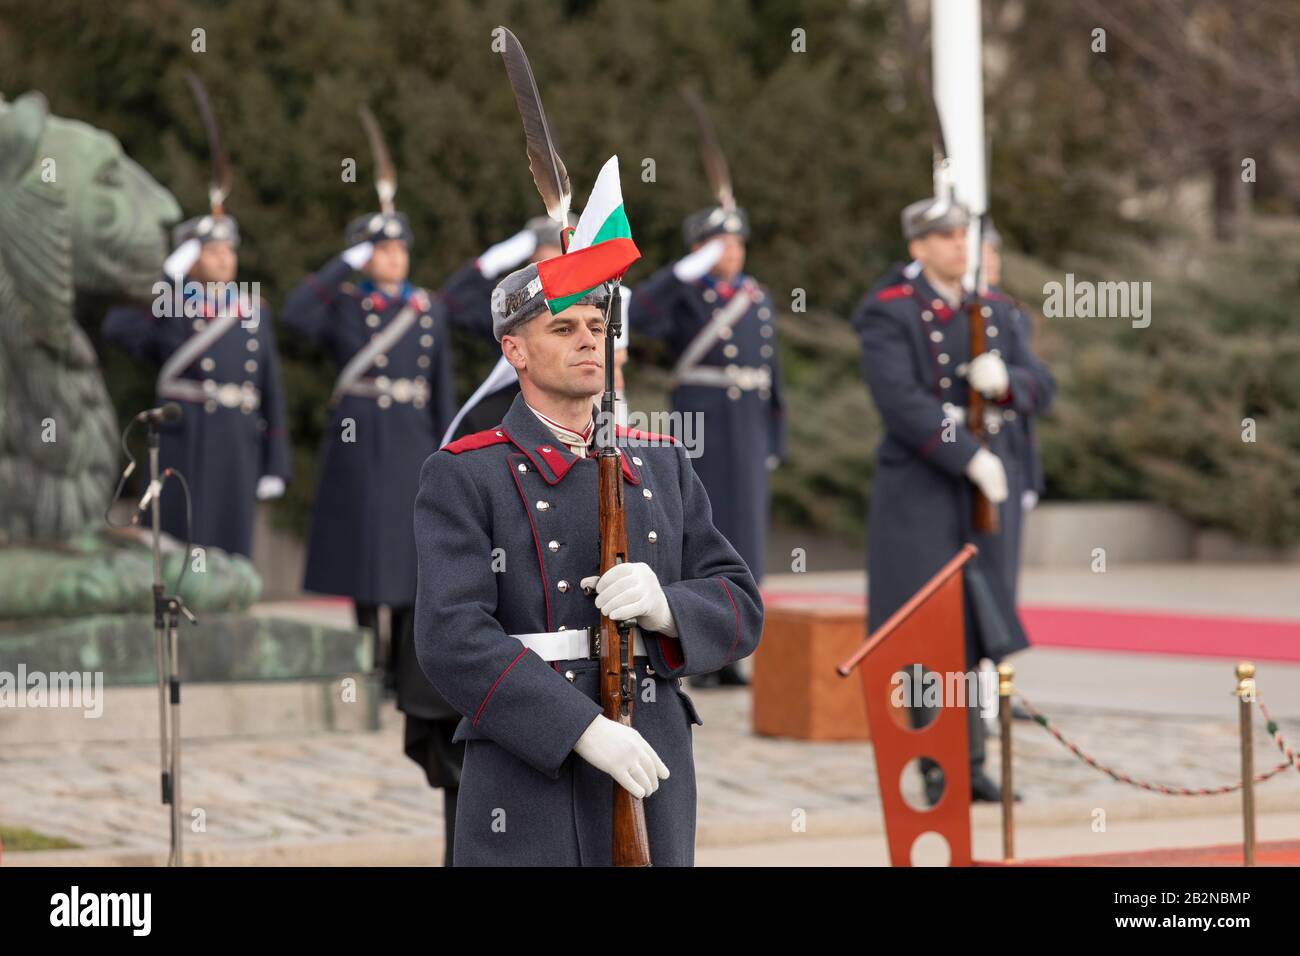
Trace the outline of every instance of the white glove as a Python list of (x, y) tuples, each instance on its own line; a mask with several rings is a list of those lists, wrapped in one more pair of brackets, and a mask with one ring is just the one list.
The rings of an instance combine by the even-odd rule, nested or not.
[(679, 260), (673, 267), (673, 273), (681, 282), (693, 282), (703, 277), (714, 267), (723, 255), (725, 244), (721, 238), (714, 238), (696, 250)]
[(1007, 478), (1003, 464), (997, 456), (986, 449), (980, 448), (970, 460), (965, 470), (966, 475), (983, 493), (990, 502), (999, 504), (1008, 498)]
[(581, 580), (583, 590), (589, 590), (594, 585), (596, 592), (596, 608), (613, 621), (634, 620), (644, 630), (672, 637), (679, 636), (665, 595), (654, 571), (644, 562), (633, 562), (615, 565), (598, 578), (594, 575)]
[(201, 252), (202, 245), (200, 240), (196, 238), (191, 238), (180, 244), (164, 261), (163, 272), (166, 277), (173, 280), (183, 278), (195, 264)]
[(509, 238), (491, 246), (479, 256), (476, 263), (479, 272), (486, 279), (493, 279), (506, 272), (522, 265), (534, 252), (538, 244), (536, 234), (527, 228)]
[(1009, 373), (1001, 357), (990, 352), (985, 352), (976, 357), (969, 365), (967, 379), (971, 386), (988, 398), (997, 399), (1005, 396), (1009, 388)]
[(261, 500), (267, 500), (281, 497), (285, 491), (285, 483), (283, 479), (274, 475), (266, 475), (259, 478), (256, 488), (256, 499)]
[(636, 729), (600, 715), (595, 718), (575, 744), (573, 752), (599, 770), (606, 773), (635, 797), (643, 798), (652, 794), (658, 789), (659, 781), (669, 777), (669, 771), (657, 754)]
[(1021, 499), (1022, 511), (1027, 512), (1033, 510), (1037, 505), (1039, 498), (1037, 492), (1031, 489), (1023, 490)]
[(350, 247), (341, 254), (341, 258), (354, 270), (360, 270), (370, 261), (374, 250), (374, 242), (367, 240)]

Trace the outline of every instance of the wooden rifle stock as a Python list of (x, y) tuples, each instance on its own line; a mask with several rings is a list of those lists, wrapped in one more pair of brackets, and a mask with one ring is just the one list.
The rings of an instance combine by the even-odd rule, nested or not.
[[(609, 321), (618, 305), (618, 286), (615, 282), (606, 321), (606, 386), (598, 432), (598, 474), (600, 574), (627, 560), (627, 547), (621, 459), (618, 454), (613, 382), (615, 329)], [(613, 621), (602, 614), (600, 621), (600, 700), (604, 717), (631, 727), (635, 690), (632, 626)], [(613, 783), (612, 864), (620, 867), (651, 866), (651, 859), (643, 802), (617, 783)]]
[[(973, 526), (975, 531), (983, 533), (997, 533), (999, 529), (999, 516), (997, 506), (987, 498), (978, 486), (973, 486)], [(972, 361), (986, 350), (984, 307), (979, 295), (975, 294), (968, 308), (970, 341), (969, 352)], [(984, 415), (985, 397), (972, 386), (969, 391), (966, 425), (969, 431), (983, 446), (986, 442)]]

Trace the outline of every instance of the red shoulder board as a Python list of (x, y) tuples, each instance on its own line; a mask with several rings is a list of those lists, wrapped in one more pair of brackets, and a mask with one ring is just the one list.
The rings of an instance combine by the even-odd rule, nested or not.
[(659, 443), (677, 444), (677, 440), (672, 436), (634, 429), (621, 425), (616, 428), (618, 437), (648, 442)]
[(910, 296), (913, 292), (913, 287), (909, 284), (902, 284), (883, 289), (877, 295), (878, 301), (889, 301)]
[(446, 445), (443, 450), (456, 454), (507, 442), (510, 441), (502, 429), (488, 429), (480, 432), (467, 435)]

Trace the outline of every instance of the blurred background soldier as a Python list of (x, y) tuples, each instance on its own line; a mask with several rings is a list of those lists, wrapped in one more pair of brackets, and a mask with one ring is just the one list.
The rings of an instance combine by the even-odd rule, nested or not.
[(161, 365), (157, 386), (157, 402), (178, 401), (184, 411), (180, 420), (160, 426), (160, 466), (180, 471), (191, 487), (193, 527), (187, 528), (185, 496), (175, 489), (161, 497), (161, 529), (184, 542), (189, 531), (194, 545), (218, 547), (235, 554), (251, 556), (256, 501), (282, 496), (290, 473), (290, 455), (277, 354), (269, 309), (257, 296), (241, 294), (236, 284), (239, 233), (236, 221), (226, 214), (209, 215), (180, 223), (174, 234), (176, 248), (164, 264), (168, 288), (150, 307), (122, 306), (109, 311), (103, 327), (104, 338), (138, 359)]
[[(672, 403), (678, 438), (690, 448), (698, 441), (701, 454), (692, 462), (710, 497), (715, 525), (740, 553), (756, 580), (762, 581), (769, 516), (768, 472), (784, 457), (785, 430), (773, 303), (766, 290), (743, 272), (749, 228), (744, 209), (718, 206), (697, 212), (684, 220), (684, 239), (690, 254), (637, 285), (631, 297), (630, 316), (640, 335), (665, 342), (674, 360)], [(733, 662), (715, 674), (694, 678), (693, 686), (735, 685), (747, 683)], [(694, 426), (685, 426), (686, 416), (698, 416)], [(694, 440), (686, 428), (697, 429)]]
[[(966, 269), (968, 212), (947, 198), (921, 200), (903, 210), (902, 224), (910, 255), (920, 266), (915, 276), (869, 294), (852, 321), (861, 338), (863, 372), (886, 429), (878, 450), (868, 525), (868, 631), (875, 631), (967, 542), (975, 542), (980, 552), (966, 570), (965, 636), (967, 667), (973, 672), (983, 657), (996, 661), (1028, 644), (1013, 604), (1011, 549), (1019, 534), (1020, 496), (1024, 481), (1020, 459), (1013, 454), (1011, 435), (1016, 419), (1037, 414), (1051, 398), (1051, 382), (1016, 332), (1009, 299), (993, 291), (982, 296), (988, 349), (972, 361), (969, 352), (969, 304), (961, 284)], [(984, 731), (975, 700), (968, 705), (972, 799), (1000, 800), (999, 787), (984, 771)], [(972, 526), (972, 485), (998, 506), (1000, 527), (997, 533), (976, 533)], [(966, 406), (972, 387), (986, 398), (987, 448), (965, 428)], [(931, 761), (921, 761), (927, 799), (933, 805), (943, 794), (942, 770)], [(924, 713), (913, 711), (913, 720), (924, 721)]]
[[(297, 286), (285, 304), (284, 324), (324, 349), (340, 369), (331, 398), (332, 418), (324, 439), (308, 546), (304, 590), (353, 598), (358, 624), (376, 631), (376, 665), (383, 661), (381, 632), (388, 631), (390, 660), (383, 662), (386, 688), (397, 689), (395, 658), (413, 642), (410, 633), (416, 578), (412, 515), (421, 465), (441, 439), (454, 407), (448, 327), (444, 311), (428, 292), (407, 282), (412, 234), (404, 213), (375, 213), (354, 221), (346, 231), (347, 250)], [(355, 285), (348, 278), (357, 269), (365, 278)]]

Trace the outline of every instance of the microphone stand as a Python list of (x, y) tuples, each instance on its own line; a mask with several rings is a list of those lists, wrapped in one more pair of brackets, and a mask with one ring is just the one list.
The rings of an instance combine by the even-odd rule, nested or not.
[[(183, 866), (183, 830), (181, 816), (181, 692), (178, 639), (178, 617), (183, 613), (192, 624), (198, 623), (179, 595), (165, 595), (162, 572), (160, 503), (161, 489), (159, 470), (159, 423), (155, 418), (148, 418), (149, 489), (152, 493), (150, 502), (152, 531), (154, 628), (159, 687), (161, 802), (170, 806), (171, 842), (168, 866)], [(190, 560), (187, 553), (182, 560)]]

